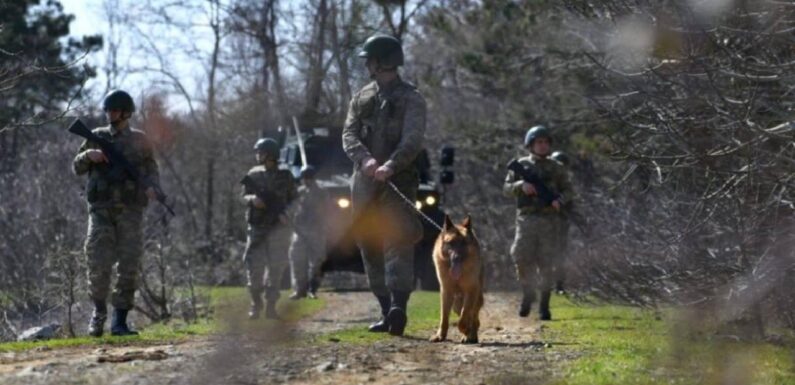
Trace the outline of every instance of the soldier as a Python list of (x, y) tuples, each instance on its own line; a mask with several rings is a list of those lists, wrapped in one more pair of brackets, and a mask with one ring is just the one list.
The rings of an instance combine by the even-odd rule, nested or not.
[[(559, 223), (559, 232), (558, 237), (560, 254), (555, 267), (556, 273), (556, 278), (555, 289), (558, 294), (565, 294), (564, 286), (566, 263), (568, 255), (568, 237), (570, 226), (570, 216), (574, 215), (574, 199), (567, 199), (561, 211), (562, 214)], [(568, 170), (571, 165), (570, 158), (566, 153), (559, 151), (555, 151), (550, 156), (551, 159), (556, 161), (564, 166)]]
[(258, 139), (254, 147), (259, 165), (252, 168), (242, 180), (243, 189), (242, 198), (247, 207), (248, 236), (244, 259), (247, 269), (248, 287), (251, 298), (250, 319), (258, 319), (263, 308), (262, 295), (264, 290), (266, 302), (266, 319), (278, 319), (275, 306), (279, 298), (279, 283), (288, 264), (287, 254), (290, 235), (289, 220), (285, 212), (287, 207), (296, 196), (296, 189), (292, 174), (289, 171), (278, 169), (279, 144), (274, 140), (269, 138)]
[(414, 287), (413, 266), (415, 244), (422, 238), (422, 227), (416, 215), (387, 182), (391, 183), (412, 202), (415, 201), (418, 185), (418, 173), (413, 163), (421, 149), (425, 129), (426, 107), (425, 100), (414, 86), (402, 81), (397, 68), (405, 63), (401, 42), (392, 36), (376, 35), (367, 39), (359, 56), (366, 59), (366, 66), (372, 81), (354, 95), (350, 104), (342, 135), (344, 150), (354, 164), (352, 191), (353, 212), (357, 222), (357, 243), (361, 251), (370, 287), (378, 300), (381, 310), (381, 320), (369, 327), (371, 332), (386, 332), (399, 336), (403, 334), (407, 322), (406, 309), (410, 294)]
[(320, 267), (324, 259), (326, 252), (325, 224), (330, 200), (326, 191), (319, 187), (315, 178), (316, 172), (315, 167), (307, 166), (301, 170), (302, 185), (298, 191), (298, 197), (294, 219), (294, 230), (290, 247), (289, 254), (293, 292), (289, 299), (298, 299), (306, 297), (315, 298), (320, 280)]
[(526, 148), (530, 151), (530, 155), (519, 159), (520, 164), (538, 175), (543, 183), (557, 197), (549, 203), (544, 202), (538, 197), (537, 186), (526, 182), (512, 171), (508, 173), (503, 188), (505, 195), (516, 197), (517, 207), (515, 240), (511, 248), (511, 254), (516, 265), (517, 273), (523, 292), (523, 297), (519, 312), (521, 318), (528, 315), (538, 289), (541, 293), (539, 312), (540, 320), (550, 320), (549, 300), (554, 279), (555, 262), (560, 256), (558, 239), (559, 231), (560, 211), (567, 203), (567, 199), (573, 194), (567, 172), (562, 165), (548, 158), (550, 153), (551, 135), (544, 126), (536, 126), (527, 131), (524, 143)]
[[(143, 252), (142, 224), (144, 211), (149, 201), (157, 198), (155, 192), (151, 187), (145, 190), (126, 173), (111, 172), (112, 168), (107, 157), (94, 142), (84, 141), (73, 161), (73, 169), (76, 175), (88, 174), (86, 193), (89, 215), (87, 236), (84, 249), (88, 268), (88, 286), (94, 309), (88, 328), (89, 336), (100, 337), (104, 332), (104, 324), (107, 318), (107, 307), (106, 303), (111, 285), (113, 266), (116, 265), (116, 281), (111, 300), (113, 307), (111, 335), (134, 335), (139, 334), (127, 326), (127, 314), (134, 305), (134, 297), (137, 286), (139, 265)], [(117, 90), (109, 93), (104, 99), (102, 107), (110, 124), (93, 130), (95, 134), (114, 143), (120, 152), (138, 169), (142, 176), (157, 183), (158, 177), (158, 167), (154, 158), (152, 146), (143, 132), (130, 127), (129, 120), (135, 110), (134, 100), (127, 92)]]

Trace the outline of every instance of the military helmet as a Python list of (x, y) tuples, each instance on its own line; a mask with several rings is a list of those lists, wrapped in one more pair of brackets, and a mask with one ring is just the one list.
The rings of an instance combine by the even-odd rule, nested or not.
[(545, 127), (541, 125), (532, 127), (528, 130), (525, 136), (524, 143), (525, 147), (531, 146), (534, 140), (540, 137), (547, 137), (551, 142), (551, 135), (549, 130)]
[(404, 64), (404, 55), (401, 42), (396, 38), (392, 36), (381, 34), (376, 34), (366, 40), (358, 56), (362, 58), (373, 58), (377, 60), (379, 64), (383, 66), (394, 67), (400, 66)]
[(302, 178), (313, 178), (315, 177), (317, 172), (316, 168), (310, 165), (306, 166), (302, 167), (300, 174), (301, 179)]
[(561, 151), (554, 151), (550, 156), (550, 158), (561, 163), (566, 166), (570, 166), (570, 161), (571, 163), (570, 157), (565, 153)]
[(254, 150), (260, 153), (263, 153), (272, 158), (278, 158), (280, 150), (280, 146), (274, 139), (270, 138), (261, 138), (255, 143)]
[(133, 99), (127, 92), (120, 90), (113, 90), (106, 95), (103, 101), (102, 107), (104, 111), (115, 110), (119, 110), (128, 112), (132, 113), (135, 112), (135, 104)]

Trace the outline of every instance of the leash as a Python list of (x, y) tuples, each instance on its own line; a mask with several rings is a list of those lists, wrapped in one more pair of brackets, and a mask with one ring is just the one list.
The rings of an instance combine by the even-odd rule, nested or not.
[(399, 190), (392, 181), (387, 181), (387, 183), (390, 187), (401, 199), (418, 213), (419, 213), (422, 218), (432, 225), (441, 232), (443, 229), (442, 227), (419, 209), (416, 207), (415, 202), (412, 201), (402, 193)]

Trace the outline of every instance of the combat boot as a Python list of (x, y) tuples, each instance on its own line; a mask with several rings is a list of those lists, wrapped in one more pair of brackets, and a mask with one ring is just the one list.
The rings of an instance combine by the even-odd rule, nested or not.
[(525, 289), (523, 292), (523, 296), (522, 301), (520, 305), (519, 314), (520, 317), (527, 317), (529, 314), (531, 309), (532, 303), (535, 299), (535, 291), (532, 289)]
[(280, 318), (276, 310), (276, 300), (267, 300), (266, 302), (265, 317), (268, 319), (275, 320), (279, 320)]
[(248, 316), (250, 320), (254, 320), (258, 319), (263, 308), (263, 302), (260, 296), (251, 297), (252, 299), (249, 312), (248, 311)]
[(125, 309), (114, 309), (112, 317), (111, 326), (111, 335), (116, 336), (121, 336), (138, 335), (138, 332), (130, 329), (127, 324), (127, 317), (129, 310)]
[(101, 337), (104, 332), (104, 325), (106, 321), (107, 317), (107, 308), (105, 302), (96, 301), (94, 305), (94, 310), (88, 326), (88, 334), (93, 337)]
[(369, 326), (368, 329), (369, 332), (384, 332), (384, 333), (389, 331), (389, 325), (387, 321), (387, 316), (389, 312), (391, 305), (391, 298), (388, 296), (376, 296), (380, 306), (381, 310), (382, 318), (377, 322)]
[(317, 278), (313, 278), (310, 282), (307, 296), (311, 299), (317, 299), (317, 292), (320, 285), (319, 279)]
[(396, 336), (402, 336), (408, 321), (406, 309), (410, 294), (410, 292), (405, 292), (393, 291), (391, 299), (391, 306), (386, 318), (389, 328), (389, 334)]
[(564, 295), (565, 293), (564, 283), (563, 280), (558, 280), (556, 283), (556, 293), (559, 295)]
[(540, 303), (539, 308), (539, 319), (543, 321), (548, 321), (552, 319), (552, 316), (549, 307), (550, 298), (551, 294), (551, 289), (542, 290)]

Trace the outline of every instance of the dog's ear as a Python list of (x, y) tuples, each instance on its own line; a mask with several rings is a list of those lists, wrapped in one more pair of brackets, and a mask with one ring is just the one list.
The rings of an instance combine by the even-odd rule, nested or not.
[(443, 230), (443, 231), (447, 232), (456, 228), (448, 215), (445, 215)]
[(471, 231), (472, 227), (472, 223), (471, 216), (469, 215), (467, 215), (465, 219), (462, 221), (461, 225), (466, 229), (468, 233)]

